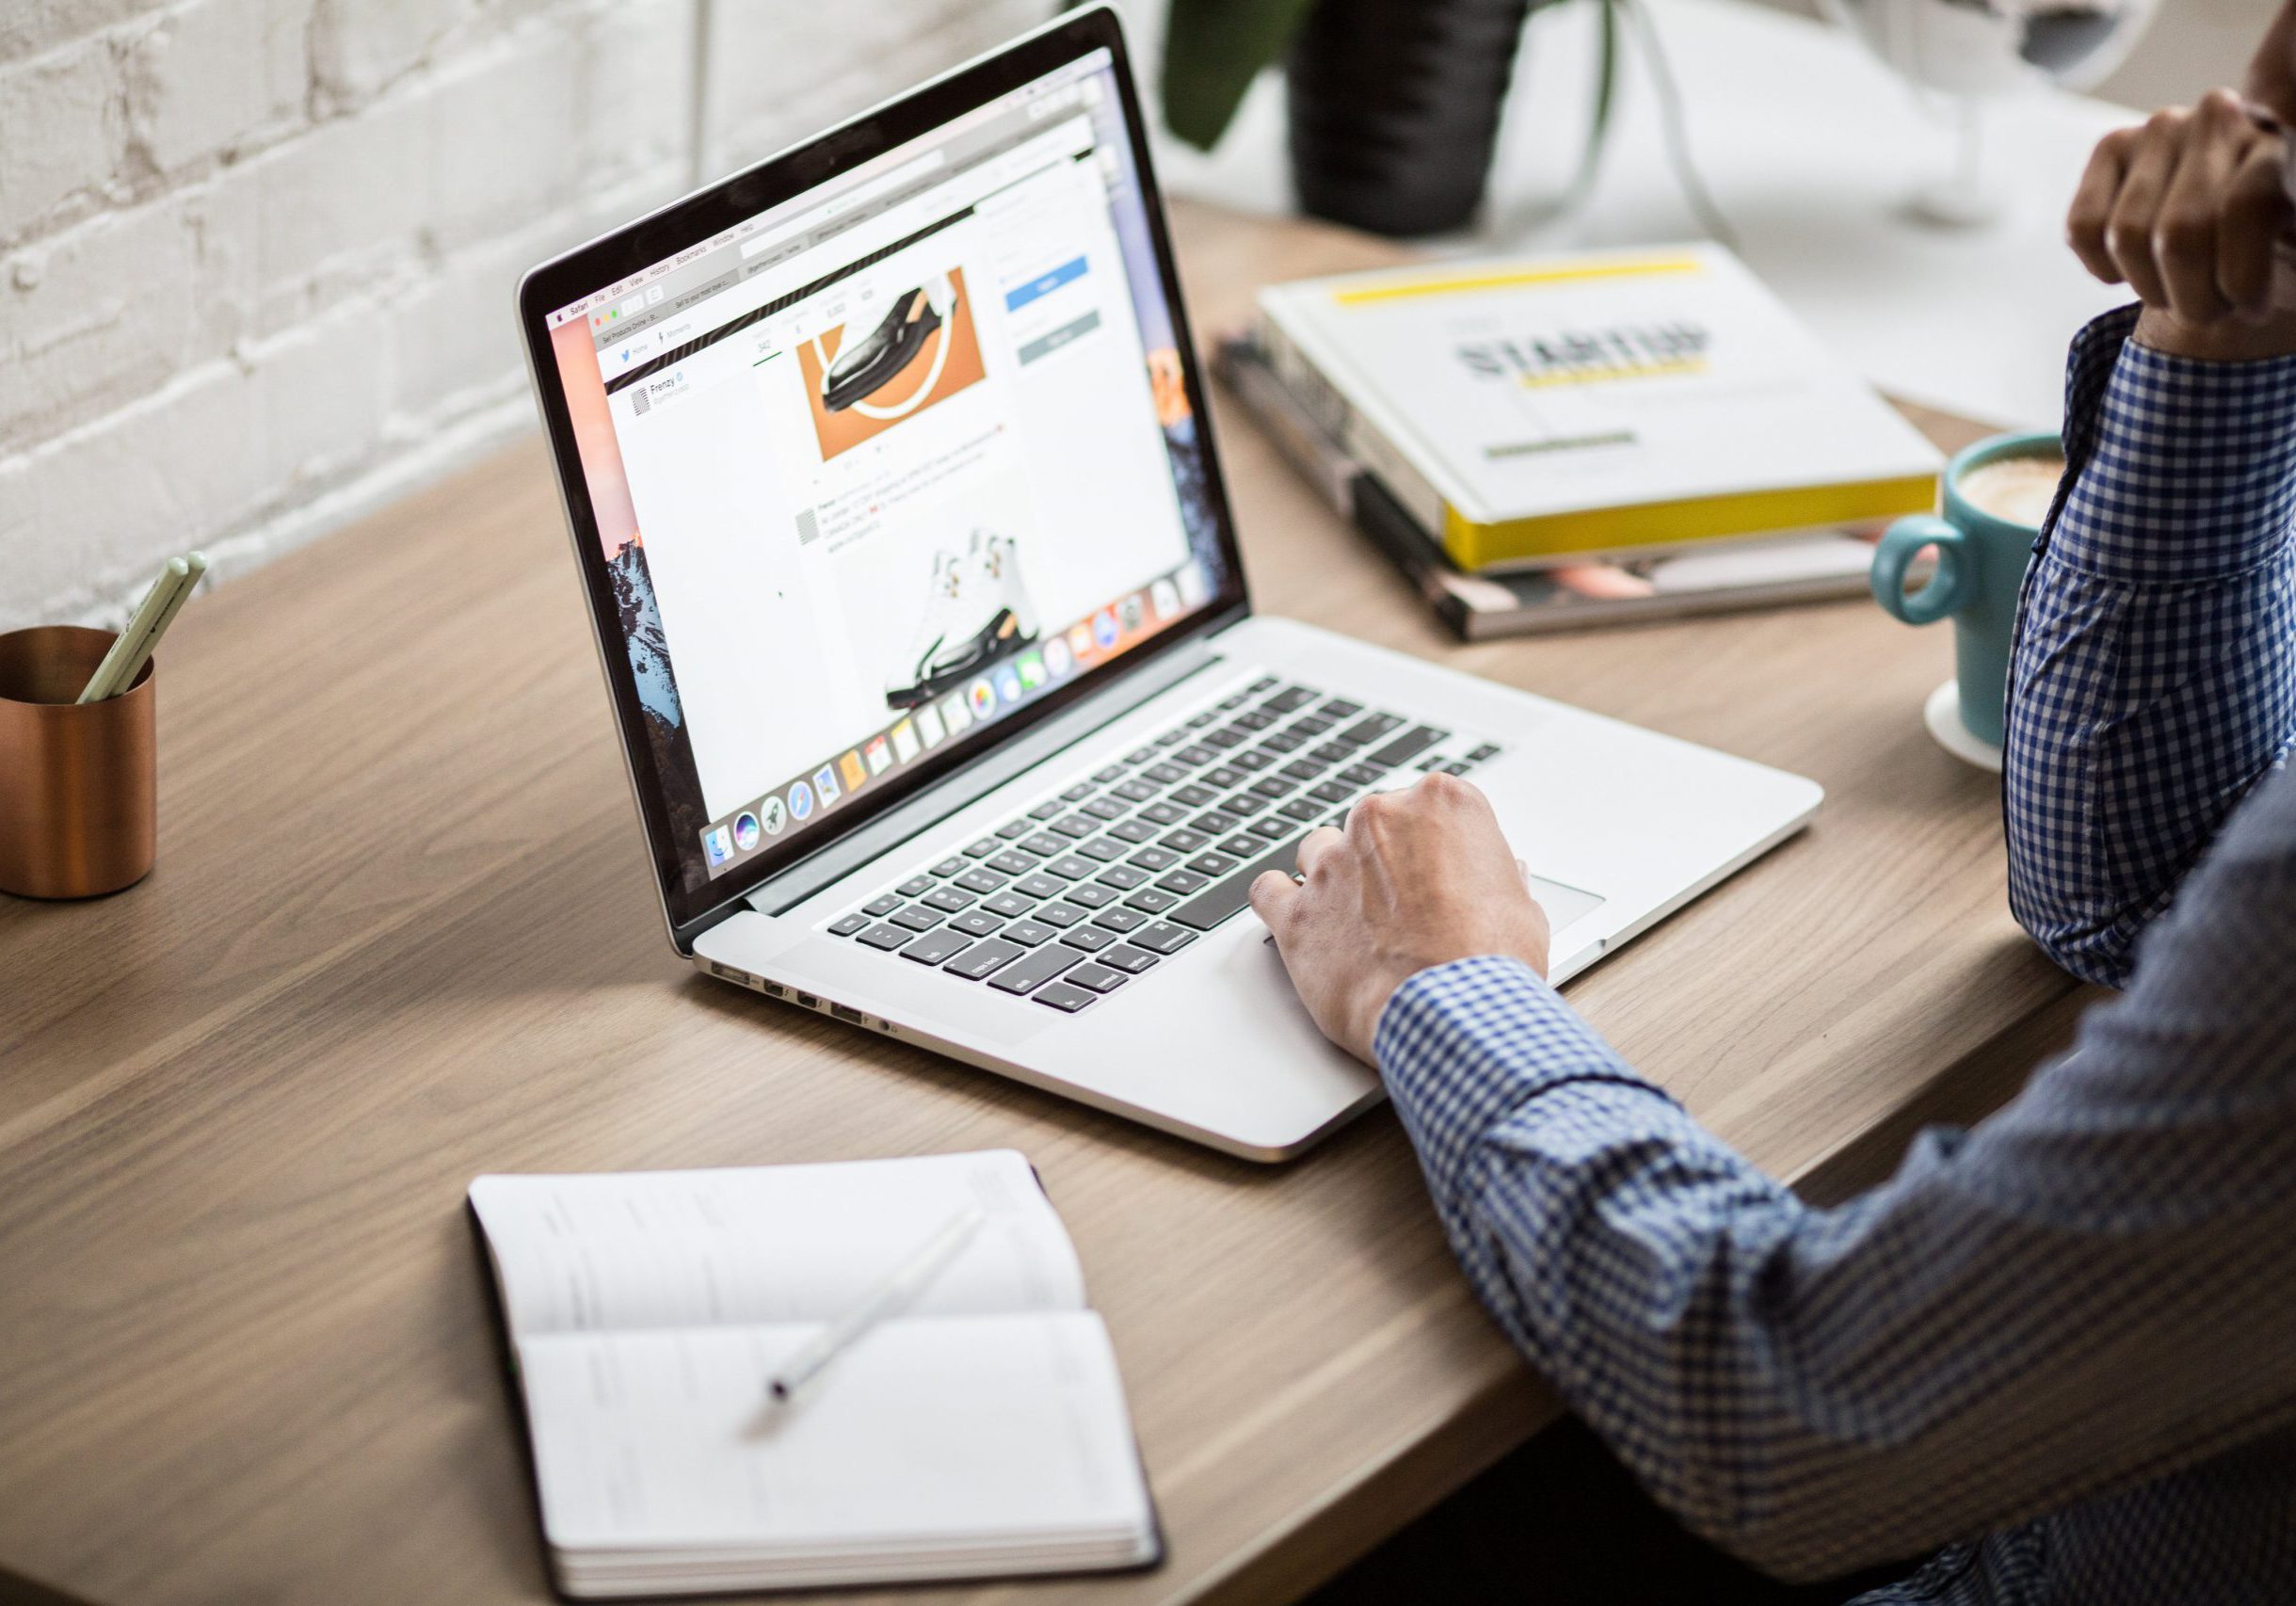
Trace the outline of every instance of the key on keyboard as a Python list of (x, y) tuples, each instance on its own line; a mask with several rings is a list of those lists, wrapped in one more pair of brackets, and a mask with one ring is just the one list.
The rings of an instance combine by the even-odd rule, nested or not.
[(1209, 930), (1248, 906), (1250, 885), (1259, 875), (1275, 869), (1289, 876), (1296, 872), (1299, 838), (1293, 838), (1230, 871), (1165, 916), (1170, 923), (1200, 931)]
[(1012, 959), (1029, 951), (1018, 944), (992, 938), (978, 943), (943, 966), (948, 972), (969, 980), (979, 980), (988, 975)]
[(936, 932), (930, 932), (906, 946), (900, 952), (902, 956), (923, 964), (936, 966), (959, 955), (973, 944), (971, 939), (946, 929)]
[(1085, 956), (1074, 948), (1053, 943), (1037, 948), (1026, 956), (1004, 966), (987, 977), (988, 985), (996, 989), (1017, 995), (1027, 993), (1084, 960)]

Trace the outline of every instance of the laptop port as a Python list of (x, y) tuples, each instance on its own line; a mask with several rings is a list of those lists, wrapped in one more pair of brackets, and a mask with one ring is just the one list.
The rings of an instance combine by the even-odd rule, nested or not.
[(867, 1025), (867, 1017), (857, 1009), (843, 1004), (831, 1004), (830, 1012), (836, 1019), (859, 1025)]
[(797, 1004), (803, 1007), (811, 1009), (817, 1009), (821, 1006), (820, 1002), (814, 995), (803, 992), (798, 992), (794, 995)]

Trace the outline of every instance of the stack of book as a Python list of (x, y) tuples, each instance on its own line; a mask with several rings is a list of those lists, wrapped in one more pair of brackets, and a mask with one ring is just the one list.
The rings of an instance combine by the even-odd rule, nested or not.
[(1459, 635), (1471, 638), (1862, 592), (1873, 538), (1887, 519), (1934, 506), (1940, 457), (1923, 437), (1844, 367), (1724, 249), (1700, 245), (1515, 263), (1428, 266), (1292, 283), (1262, 292), (1257, 328), (1222, 344), (1216, 370), (1288, 456), (1389, 556)]

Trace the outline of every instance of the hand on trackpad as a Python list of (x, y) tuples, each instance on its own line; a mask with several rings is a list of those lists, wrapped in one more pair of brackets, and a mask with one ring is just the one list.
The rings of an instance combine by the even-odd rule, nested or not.
[[(1546, 911), (1551, 932), (1559, 933), (1602, 906), (1606, 900), (1598, 895), (1539, 876), (1525, 869), (1524, 879), (1532, 894)], [(1271, 932), (1264, 940), (1272, 945), (1274, 939)]]

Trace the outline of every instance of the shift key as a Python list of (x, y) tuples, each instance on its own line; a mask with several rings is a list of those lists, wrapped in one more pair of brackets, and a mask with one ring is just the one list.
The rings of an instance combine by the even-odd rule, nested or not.
[(1167, 922), (1196, 930), (1208, 931), (1248, 906), (1250, 885), (1261, 875), (1273, 869), (1289, 876), (1296, 873), (1300, 839), (1295, 837), (1219, 877), (1197, 894), (1164, 916)]
[(1019, 944), (999, 939), (990, 939), (975, 944), (944, 966), (949, 973), (970, 980), (982, 979), (1029, 950)]
[(1056, 943), (1049, 943), (1031, 952), (1023, 958), (1006, 965), (987, 977), (987, 987), (1014, 994), (1024, 994), (1084, 960), (1086, 956), (1075, 949)]

